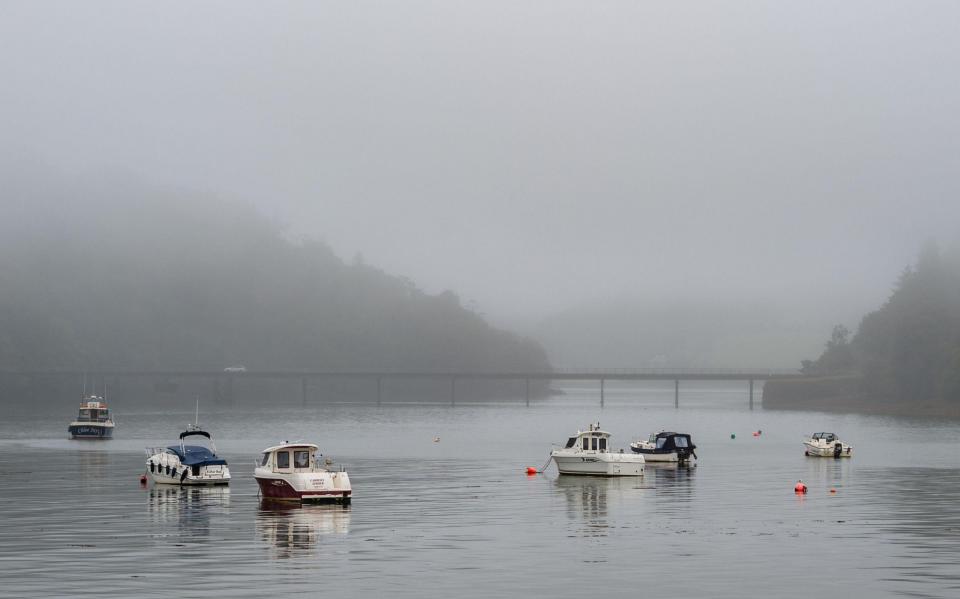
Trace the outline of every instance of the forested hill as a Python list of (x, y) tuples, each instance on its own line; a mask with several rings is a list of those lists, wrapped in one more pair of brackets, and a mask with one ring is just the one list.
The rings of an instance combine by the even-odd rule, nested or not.
[(960, 415), (960, 252), (958, 248), (942, 254), (934, 244), (929, 244), (922, 252), (915, 266), (904, 271), (884, 306), (864, 317), (852, 339), (845, 327), (837, 326), (822, 355), (815, 361), (803, 362), (807, 380), (780, 384), (769, 383), (764, 396), (765, 406), (769, 397), (773, 405), (800, 407), (803, 403), (821, 408), (849, 406), (861, 410), (893, 408), (898, 412)]
[(362, 264), (347, 264), (320, 242), (293, 242), (251, 206), (180, 191), (159, 189), (113, 176), (69, 181), (37, 168), (4, 172), (0, 229), (0, 370), (73, 369), (216, 369), (240, 363), (251, 369), (426, 369), (519, 370), (548, 368), (545, 352), (534, 342), (491, 327), (477, 314), (464, 308), (452, 292), (430, 295), (419, 290), (411, 281)]

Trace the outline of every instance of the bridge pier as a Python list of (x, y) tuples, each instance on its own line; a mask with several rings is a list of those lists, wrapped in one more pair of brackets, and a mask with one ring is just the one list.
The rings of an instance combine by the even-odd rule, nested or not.
[(754, 409), (754, 380), (750, 378), (749, 383), (749, 409), (752, 410)]
[(679, 379), (675, 380), (675, 408), (679, 408)]
[(528, 377), (525, 381), (525, 404), (528, 408), (530, 404), (530, 380)]
[(382, 377), (377, 377), (376, 381), (377, 383), (377, 406), (380, 407), (382, 400)]

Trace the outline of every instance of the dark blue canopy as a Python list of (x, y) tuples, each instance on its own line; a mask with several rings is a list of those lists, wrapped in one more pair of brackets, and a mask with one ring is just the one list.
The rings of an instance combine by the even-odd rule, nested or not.
[(209, 448), (201, 446), (184, 446), (184, 451), (178, 446), (172, 446), (168, 448), (177, 455), (181, 463), (188, 466), (201, 465), (227, 465), (226, 460), (218, 457)]

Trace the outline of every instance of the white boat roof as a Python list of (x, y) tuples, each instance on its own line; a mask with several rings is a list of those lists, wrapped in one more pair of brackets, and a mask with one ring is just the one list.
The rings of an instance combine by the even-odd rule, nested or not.
[(584, 435), (596, 435), (609, 437), (612, 436), (611, 433), (596, 428), (591, 425), (589, 429), (582, 431), (578, 430), (576, 436), (580, 437)]
[(263, 452), (264, 453), (272, 452), (277, 450), (289, 448), (310, 448), (316, 450), (320, 449), (318, 445), (310, 443), (296, 442), (291, 443), (289, 442), (284, 442), (284, 443), (264, 449)]

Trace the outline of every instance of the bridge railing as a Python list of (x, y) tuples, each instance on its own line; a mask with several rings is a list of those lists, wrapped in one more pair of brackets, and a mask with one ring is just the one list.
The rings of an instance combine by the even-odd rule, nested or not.
[(585, 368), (559, 367), (548, 371), (560, 374), (585, 374), (600, 375), (604, 374), (621, 375), (721, 375), (729, 376), (734, 375), (757, 375), (778, 376), (801, 375), (802, 370), (794, 368), (670, 368), (666, 367), (648, 368), (631, 368), (627, 367), (615, 368)]

